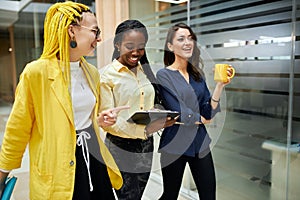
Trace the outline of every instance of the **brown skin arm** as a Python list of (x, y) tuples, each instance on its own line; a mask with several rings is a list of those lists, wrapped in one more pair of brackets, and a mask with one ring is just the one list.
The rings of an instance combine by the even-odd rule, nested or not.
[(3, 189), (4, 191), (6, 177), (7, 177), (9, 173), (7, 173), (0, 171), (0, 198), (2, 195)]
[(99, 126), (102, 127), (110, 126), (116, 123), (118, 113), (122, 110), (125, 110), (130, 108), (130, 106), (121, 106), (106, 110), (105, 110), (99, 113), (97, 117), (97, 121)]
[(148, 124), (145, 129), (147, 133), (147, 135), (151, 135), (151, 134), (160, 130), (160, 129), (168, 127), (173, 125), (179, 117), (179, 116), (173, 119), (169, 117), (165, 118), (158, 119)]

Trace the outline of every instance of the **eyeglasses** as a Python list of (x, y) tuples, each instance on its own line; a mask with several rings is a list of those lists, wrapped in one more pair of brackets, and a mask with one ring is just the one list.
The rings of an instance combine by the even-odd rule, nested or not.
[(95, 37), (96, 39), (99, 38), (101, 31), (99, 28), (92, 28), (81, 25), (78, 24), (78, 26), (79, 26), (86, 29), (91, 31), (95, 33)]

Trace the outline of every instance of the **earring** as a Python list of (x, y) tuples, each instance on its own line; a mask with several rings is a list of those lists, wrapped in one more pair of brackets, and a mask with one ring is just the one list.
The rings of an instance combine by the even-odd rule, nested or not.
[(77, 43), (74, 38), (75, 37), (73, 37), (70, 42), (70, 47), (72, 48), (76, 48), (77, 47)]

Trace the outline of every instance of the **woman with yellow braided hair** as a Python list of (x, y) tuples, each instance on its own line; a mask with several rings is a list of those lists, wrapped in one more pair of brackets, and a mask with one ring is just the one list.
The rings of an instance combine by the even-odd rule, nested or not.
[(111, 109), (98, 113), (100, 80), (97, 68), (88, 63), (83, 56), (93, 55), (97, 42), (101, 42), (100, 33), (95, 15), (83, 4), (68, 1), (61, 3), (57, 3), (51, 6), (47, 12), (44, 24), (44, 49), (40, 58), (27, 64), (20, 77), (16, 92), (15, 101), (9, 118), (7, 122), (0, 154), (0, 190), (1, 194), (4, 187), (4, 181), (10, 171), (20, 167), (24, 152), (28, 143), (30, 160), (30, 199), (39, 200), (71, 199), (75, 200), (102, 199), (108, 200), (115, 199), (112, 187), (118, 189), (124, 184), (122, 178), (113, 158), (100, 137), (99, 128), (113, 125), (116, 120), (118, 109)]

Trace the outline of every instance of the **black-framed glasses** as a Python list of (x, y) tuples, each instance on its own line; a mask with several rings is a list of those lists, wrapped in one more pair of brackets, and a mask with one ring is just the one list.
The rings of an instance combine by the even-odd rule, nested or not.
[(99, 28), (92, 28), (88, 27), (78, 24), (78, 26), (79, 26), (86, 29), (91, 31), (95, 33), (95, 37), (96, 39), (99, 38), (101, 31)]

